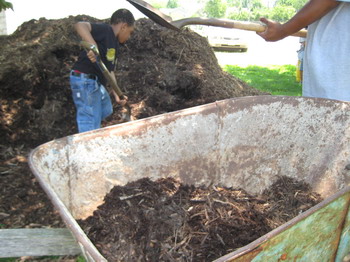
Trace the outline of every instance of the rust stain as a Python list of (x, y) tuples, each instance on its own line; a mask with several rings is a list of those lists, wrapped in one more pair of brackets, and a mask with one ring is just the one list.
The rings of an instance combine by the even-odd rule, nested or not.
[(262, 247), (258, 247), (254, 249), (250, 251), (250, 252), (239, 258), (228, 260), (226, 261), (243, 262), (247, 262), (251, 261), (263, 251), (263, 249)]
[(288, 256), (287, 257), (287, 253), (285, 253), (280, 256), (280, 260), (284, 261), (285, 260), (286, 260)]

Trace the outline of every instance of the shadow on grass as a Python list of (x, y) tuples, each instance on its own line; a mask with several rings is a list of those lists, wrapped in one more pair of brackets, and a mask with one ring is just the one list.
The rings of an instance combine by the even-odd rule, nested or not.
[(254, 65), (243, 67), (238, 66), (234, 65), (226, 65), (223, 69), (232, 75), (241, 79), (247, 83), (251, 86), (259, 90), (270, 93), (274, 95), (301, 96), (302, 92), (301, 84), (296, 81), (296, 66), (292, 65), (285, 65), (262, 66), (254, 66)]

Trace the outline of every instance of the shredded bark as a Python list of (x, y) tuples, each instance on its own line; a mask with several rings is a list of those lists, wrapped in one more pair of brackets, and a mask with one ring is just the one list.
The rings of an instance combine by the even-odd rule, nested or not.
[(108, 261), (211, 261), (248, 244), (318, 203), (322, 200), (318, 194), (311, 191), (310, 187), (306, 184), (287, 177), (280, 177), (278, 181), (260, 195), (256, 196), (250, 195), (242, 189), (235, 189), (216, 186), (210, 187), (197, 187), (185, 185), (172, 178), (161, 179), (154, 182), (146, 178), (121, 186), (114, 187), (91, 217), (78, 221), (85, 232)]

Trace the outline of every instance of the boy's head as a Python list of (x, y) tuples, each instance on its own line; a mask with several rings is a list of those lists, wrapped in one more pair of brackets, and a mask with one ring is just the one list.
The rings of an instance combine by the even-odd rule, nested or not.
[(120, 43), (124, 43), (127, 41), (134, 30), (134, 26), (135, 20), (133, 15), (129, 10), (125, 9), (119, 9), (112, 14), (110, 23), (112, 24), (110, 25), (116, 25), (120, 28), (118, 32), (117, 37)]

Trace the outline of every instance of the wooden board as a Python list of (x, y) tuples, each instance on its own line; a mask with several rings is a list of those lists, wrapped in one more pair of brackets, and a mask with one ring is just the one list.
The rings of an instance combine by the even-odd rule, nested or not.
[(62, 228), (57, 229), (0, 229), (0, 257), (10, 257), (33, 256), (47, 256), (56, 255), (60, 256), (65, 255), (77, 255), (81, 253), (81, 251), (77, 243), (68, 229)]

